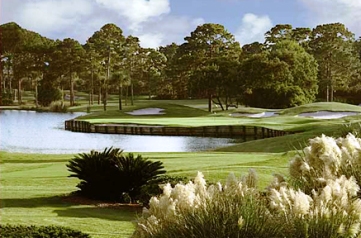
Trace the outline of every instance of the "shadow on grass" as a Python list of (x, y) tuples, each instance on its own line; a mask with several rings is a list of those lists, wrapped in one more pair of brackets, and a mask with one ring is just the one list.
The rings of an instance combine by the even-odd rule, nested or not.
[(51, 197), (46, 197), (26, 198), (10, 198), (0, 199), (0, 208), (26, 208), (45, 207), (65, 207), (74, 205), (63, 201), (63, 197), (61, 196), (53, 196)]
[(75, 207), (73, 208), (57, 209), (52, 212), (56, 213), (56, 214), (61, 217), (84, 218), (92, 218), (103, 219), (113, 221), (135, 221), (137, 217), (141, 216), (141, 210), (137, 209), (121, 208), (96, 207)]
[(68, 162), (70, 159), (36, 159), (32, 160), (30, 159), (26, 160), (28, 159), (21, 160), (23, 159), (1, 159), (0, 161), (1, 165), (3, 163), (22, 163), (26, 164), (39, 163), (59, 163)]

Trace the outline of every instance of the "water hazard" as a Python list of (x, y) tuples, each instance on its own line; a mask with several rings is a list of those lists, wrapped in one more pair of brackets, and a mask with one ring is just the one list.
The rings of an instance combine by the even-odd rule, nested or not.
[(88, 152), (93, 149), (98, 150), (102, 150), (106, 147), (115, 147), (120, 148), (127, 152), (181, 152), (204, 151), (225, 146), (232, 144), (233, 140), (226, 138), (183, 137), (173, 136), (150, 136), (128, 135), (85, 133), (77, 133), (64, 130), (64, 122), (83, 114), (79, 113), (67, 113), (69, 114), (10, 110), (0, 111), (0, 150), (11, 152), (36, 153), (62, 154)]

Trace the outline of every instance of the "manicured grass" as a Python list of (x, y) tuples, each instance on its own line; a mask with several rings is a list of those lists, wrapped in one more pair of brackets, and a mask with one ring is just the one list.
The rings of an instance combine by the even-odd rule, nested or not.
[[(231, 172), (239, 176), (244, 175), (251, 168), (256, 170), (260, 180), (260, 188), (264, 189), (272, 179), (272, 174), (277, 173), (288, 175), (288, 161), (295, 154), (293, 150), (305, 147), (309, 139), (322, 134), (338, 137), (346, 133), (345, 124), (356, 124), (361, 122), (361, 116), (354, 116), (338, 119), (324, 120), (300, 117), (295, 117), (298, 113), (323, 110), (338, 111), (352, 111), (361, 112), (361, 107), (346, 104), (334, 103), (316, 103), (279, 111), (281, 116), (265, 118), (232, 117), (228, 114), (235, 112), (250, 113), (259, 113), (267, 110), (253, 108), (241, 107), (223, 112), (218, 109), (216, 113), (207, 113), (207, 100), (166, 100), (162, 101), (150, 100), (137, 100), (134, 106), (124, 106), (124, 111), (118, 111), (118, 106), (115, 99), (109, 101), (108, 110), (104, 113), (102, 105), (95, 105), (91, 107), (92, 114), (79, 118), (94, 123), (122, 123), (187, 126), (226, 125), (240, 125), (263, 126), (268, 128), (298, 132), (291, 135), (247, 142), (224, 148), (220, 148), (215, 151), (192, 153), (142, 153), (143, 157), (162, 161), (167, 171), (172, 175), (186, 176), (192, 179), (198, 171), (202, 171), (209, 182), (224, 181)], [(65, 165), (74, 155), (23, 154), (0, 152), (0, 190), (0, 215), (2, 224), (45, 225), (61, 225), (80, 230), (95, 237), (129, 237), (134, 229), (133, 221), (137, 218), (137, 212), (128, 208), (110, 208), (72, 203), (64, 199), (65, 196), (76, 190), (77, 179), (68, 177), (69, 173)], [(124, 113), (135, 110), (149, 107), (165, 108), (166, 115), (134, 116)], [(70, 109), (74, 111), (86, 111), (87, 105), (86, 100), (80, 100), (81, 105)]]
[(357, 112), (361, 112), (361, 107), (359, 106), (342, 103), (334, 102), (316, 102), (318, 103), (313, 103), (300, 106), (292, 108), (281, 110), (278, 112), (283, 115), (285, 114), (288, 115), (297, 115), (301, 113), (307, 112), (328, 111), (332, 111)]
[[(72, 155), (21, 154), (15, 153), (0, 152), (1, 172), (0, 185), (1, 190), (0, 199), (0, 215), (2, 224), (42, 225), (62, 225), (88, 233), (95, 237), (129, 237), (134, 229), (133, 222), (139, 214), (134, 210), (123, 208), (109, 208), (77, 204), (64, 200), (64, 196), (76, 190), (77, 179), (67, 177), (69, 173), (65, 165)], [(202, 171), (210, 183), (225, 180), (231, 171), (237, 176), (243, 175), (251, 168), (255, 168), (260, 178), (260, 187), (264, 188), (272, 178), (272, 173), (278, 173), (287, 174), (287, 165), (291, 154), (251, 153), (227, 153), (204, 152), (200, 153), (141, 153), (145, 157), (162, 161), (170, 174), (175, 175), (194, 177), (198, 171)]]

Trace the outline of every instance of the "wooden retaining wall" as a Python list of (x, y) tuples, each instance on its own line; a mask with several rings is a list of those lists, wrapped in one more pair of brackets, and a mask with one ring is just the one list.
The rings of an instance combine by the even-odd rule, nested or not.
[(93, 133), (116, 134), (141, 135), (150, 135), (173, 136), (190, 136), (213, 137), (236, 138), (247, 138), (258, 139), (282, 136), (288, 134), (288, 132), (261, 127), (249, 126), (212, 126), (190, 127), (174, 127), (142, 125), (124, 124), (92, 124), (85, 121), (69, 120), (65, 122), (65, 129), (70, 131), (77, 132)]

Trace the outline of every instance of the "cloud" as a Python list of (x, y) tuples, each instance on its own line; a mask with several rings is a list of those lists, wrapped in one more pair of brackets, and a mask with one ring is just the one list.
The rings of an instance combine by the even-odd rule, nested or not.
[(18, 10), (19, 15), (18, 17), (18, 21), (22, 26), (31, 28), (36, 31), (59, 32), (71, 27), (76, 22), (80, 22), (84, 16), (92, 15), (93, 9), (93, 5), (89, 1), (85, 0), (53, 0), (47, 1), (41, 0), (43, 1), (31, 1), (25, 2), (23, 7)]
[(315, 26), (321, 24), (333, 23), (338, 22), (345, 24), (349, 29), (358, 35), (361, 35), (361, 24), (360, 26), (361, 18), (361, 0), (297, 0), (301, 3), (307, 8), (309, 12), (308, 17), (310, 23)]
[(158, 33), (153, 34), (148, 33), (140, 35), (138, 37), (140, 41), (141, 46), (145, 48), (156, 48), (161, 45), (164, 39), (164, 35), (160, 33), (156, 34)]
[(184, 37), (191, 34), (190, 32), (194, 31), (198, 25), (204, 24), (204, 19), (200, 18), (192, 18), (184, 16), (178, 16), (168, 15), (160, 19), (156, 19), (143, 23), (140, 28), (131, 32), (133, 34), (139, 37), (141, 46), (144, 47), (150, 47), (154, 48), (163, 45), (171, 44), (173, 42), (180, 44), (184, 42)]
[(113, 11), (118, 11), (120, 16), (125, 18), (130, 24), (129, 28), (134, 30), (138, 28), (140, 23), (146, 22), (148, 20), (153, 17), (158, 17), (164, 14), (170, 13), (170, 5), (169, 0), (95, 0), (96, 2), (104, 7)]
[(250, 13), (248, 13), (243, 16), (241, 25), (238, 29), (235, 34), (235, 38), (239, 41), (241, 45), (248, 44), (252, 43), (256, 41), (260, 42), (264, 42), (264, 35), (268, 30), (272, 28), (273, 24), (270, 18), (266, 15), (262, 16), (258, 16), (254, 14)]
[(204, 24), (204, 19), (179, 15), (174, 15), (171, 11), (170, 0), (5, 0), (1, 1), (0, 16), (0, 24), (12, 21), (16, 22), (23, 28), (40, 33), (42, 35), (52, 39), (56, 39), (73, 38), (83, 43), (104, 25), (108, 23), (114, 23), (122, 29), (125, 36), (130, 34), (139, 38), (143, 47), (156, 47), (174, 42), (179, 43), (183, 43), (183, 38), (196, 28), (200, 24)]

